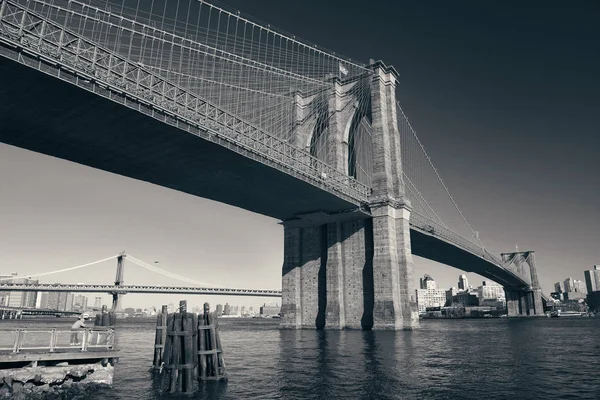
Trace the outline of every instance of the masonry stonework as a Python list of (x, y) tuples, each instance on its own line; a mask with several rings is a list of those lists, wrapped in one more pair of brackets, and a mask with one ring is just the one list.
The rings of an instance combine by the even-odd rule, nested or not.
[[(418, 327), (418, 316), (415, 296), (409, 222), (411, 205), (405, 198), (399, 135), (397, 121), (395, 92), (397, 71), (378, 62), (372, 64), (371, 96), (372, 194), (366, 207), (371, 211), (371, 218), (350, 221), (340, 220), (307, 227), (293, 227), (284, 223), (284, 248), (282, 314), (281, 326), (287, 328), (365, 329), (413, 329)], [(356, 109), (350, 106), (355, 100), (350, 93), (355, 82), (342, 82), (335, 78), (325, 109), (329, 116), (327, 131), (328, 164), (348, 174), (348, 153), (347, 132)], [(318, 97), (304, 97), (296, 95), (296, 131), (298, 147), (309, 146), (319, 117), (307, 111), (323, 106), (322, 98), (315, 106)]]

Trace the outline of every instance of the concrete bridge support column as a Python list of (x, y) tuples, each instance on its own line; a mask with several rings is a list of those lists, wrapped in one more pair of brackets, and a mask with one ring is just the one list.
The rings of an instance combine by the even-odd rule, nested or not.
[(373, 221), (373, 237), (374, 245), (373, 274), (374, 292), (373, 329), (393, 329), (391, 330), (406, 329), (410, 330), (418, 327), (418, 314), (413, 281), (413, 264), (410, 243), (409, 221), (410, 213), (408, 209), (403, 207), (398, 208), (389, 206), (372, 207)]
[(505, 295), (507, 306), (507, 317), (516, 317), (521, 315), (519, 302), (520, 298), (520, 294), (518, 291), (510, 290), (505, 290)]
[(418, 327), (418, 315), (413, 277), (413, 266), (410, 239), (409, 221), (411, 207), (404, 195), (405, 191), (403, 178), (400, 142), (400, 134), (398, 129), (395, 91), (398, 75), (393, 67), (388, 67), (379, 61), (371, 64), (373, 71), (373, 79), (371, 87), (372, 115), (372, 162), (373, 166), (372, 189), (370, 204), (373, 220), (374, 257), (373, 264), (374, 290), (374, 329), (413, 329)]
[(282, 304), (281, 311), (284, 316), (281, 322), (281, 328), (311, 328), (322, 327), (323, 322), (316, 320), (325, 308), (324, 265), (326, 261), (322, 256), (323, 226), (301, 228), (285, 227), (284, 248), (284, 261), (282, 273)]
[(325, 322), (325, 327), (333, 329), (370, 329), (372, 325), (372, 311), (373, 303), (372, 299), (373, 287), (372, 279), (373, 275), (372, 266), (373, 253), (372, 240), (372, 225), (370, 220), (351, 221), (331, 223), (327, 225), (328, 239), (328, 249), (326, 273), (327, 299)]

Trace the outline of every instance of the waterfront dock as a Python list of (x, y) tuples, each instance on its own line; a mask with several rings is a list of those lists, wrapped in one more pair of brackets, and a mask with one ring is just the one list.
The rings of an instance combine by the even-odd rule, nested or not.
[(44, 393), (57, 392), (77, 386), (81, 387), (91, 384), (112, 385), (115, 364), (118, 362), (119, 351), (114, 347), (114, 329), (110, 327), (95, 327), (78, 331), (50, 329), (30, 329), (0, 330), (0, 395), (19, 392), (33, 392)]

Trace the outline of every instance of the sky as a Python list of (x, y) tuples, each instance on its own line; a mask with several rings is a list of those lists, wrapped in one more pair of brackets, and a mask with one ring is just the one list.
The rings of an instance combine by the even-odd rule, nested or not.
[[(534, 250), (541, 284), (546, 294), (553, 290), (553, 283), (569, 276), (583, 280), (583, 271), (600, 262), (600, 73), (600, 26), (600, 5), (595, 1), (562, 2), (544, 1), (381, 1), (375, 6), (349, 1), (229, 1), (226, 5), (356, 60), (380, 59), (400, 71), (397, 96), (450, 191), (487, 248), (496, 253), (519, 250)], [(42, 155), (0, 144), (0, 273), (31, 274), (88, 263), (123, 251), (175, 273), (216, 285), (253, 288), (280, 288), (283, 256), (283, 230), (278, 221), (226, 205)], [(210, 296), (126, 296), (123, 304), (127, 307), (158, 306), (186, 298), (192, 306), (207, 302), (257, 306), (270, 299)], [(111, 283), (117, 264), (113, 261), (56, 276), (55, 280), (67, 282)], [(460, 270), (415, 257), (415, 278), (429, 272), (441, 287), (456, 286)], [(124, 282), (139, 284), (179, 284), (127, 263)], [(478, 286), (482, 278), (469, 273), (472, 286)]]

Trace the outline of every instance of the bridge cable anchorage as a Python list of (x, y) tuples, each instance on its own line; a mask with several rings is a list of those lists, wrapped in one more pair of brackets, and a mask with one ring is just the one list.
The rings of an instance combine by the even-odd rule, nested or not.
[(126, 260), (130, 261), (134, 263), (139, 266), (162, 275), (168, 277), (182, 281), (198, 285), (202, 287), (213, 288), (225, 288), (221, 286), (199, 281), (169, 272), (157, 267), (151, 265), (128, 254)]
[(73, 267), (58, 270), (54, 271), (35, 274), (27, 275), (21, 275), (8, 277), (0, 278), (0, 281), (5, 280), (9, 280), (21, 278), (29, 278), (49, 275), (64, 272), (70, 271), (86, 267), (107, 261), (118, 258), (122, 254), (119, 254), (103, 259), (89, 263), (84, 264)]
[(397, 100), (397, 108), (405, 123), (426, 159), (435, 176), (441, 185), (445, 193), (458, 213), (470, 232), (473, 238), (477, 241), (486, 254), (485, 246), (466, 219), (456, 202), (450, 193), (448, 188), (441, 177), (439, 173), (425, 149), (422, 143), (418, 137), (408, 118), (404, 112), (399, 102)]

